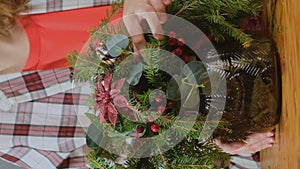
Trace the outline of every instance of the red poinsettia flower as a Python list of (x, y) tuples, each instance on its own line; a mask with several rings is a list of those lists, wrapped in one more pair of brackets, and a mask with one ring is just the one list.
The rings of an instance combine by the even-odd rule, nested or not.
[(98, 77), (98, 81), (96, 85), (96, 91), (97, 89), (95, 96), (96, 103), (95, 104), (95, 111), (100, 110), (99, 116), (100, 122), (104, 122), (108, 119), (115, 127), (117, 118), (118, 112), (116, 109), (115, 105), (119, 107), (125, 107), (129, 104), (128, 103), (125, 97), (121, 95), (119, 95), (121, 87), (122, 87), (125, 81), (125, 79), (123, 78), (116, 81), (110, 86), (112, 78), (112, 75), (108, 72), (107, 71), (104, 81), (104, 85), (102, 82), (102, 77), (100, 74)]

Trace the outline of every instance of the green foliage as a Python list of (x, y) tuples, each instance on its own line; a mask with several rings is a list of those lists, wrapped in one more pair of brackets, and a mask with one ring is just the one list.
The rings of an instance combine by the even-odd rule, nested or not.
[[(86, 50), (89, 51), (80, 55), (75, 51), (69, 55), (68, 59), (70, 67), (76, 67), (73, 78), (79, 81), (88, 81), (94, 83), (96, 82), (98, 74), (104, 75), (107, 71), (112, 72), (118, 72), (113, 76), (126, 77), (128, 81), (130, 93), (130, 98), (129, 103), (134, 106), (129, 108), (129, 116), (125, 117), (118, 113), (117, 125), (113, 127), (109, 122), (100, 123), (98, 119), (92, 114), (87, 114), (88, 118), (94, 123), (93, 130), (89, 130), (88, 133), (92, 133), (99, 130), (99, 134), (93, 134), (99, 137), (99, 142), (105, 140), (108, 142), (114, 140), (112, 148), (122, 150), (126, 148), (126, 144), (122, 138), (131, 134), (137, 134), (137, 127), (141, 126), (145, 128), (140, 134), (144, 137), (149, 137), (161, 135), (172, 127), (174, 136), (183, 136), (184, 138), (179, 144), (167, 151), (158, 155), (146, 158), (135, 158), (127, 157), (124, 164), (118, 164), (117, 156), (108, 152), (101, 147), (97, 147), (97, 143), (91, 142), (90, 137), (86, 137), (93, 151), (89, 153), (88, 158), (91, 167), (96, 168), (114, 169), (123, 168), (137, 168), (141, 169), (145, 168), (170, 169), (202, 168), (209, 169), (220, 168), (231, 156), (222, 152), (213, 143), (213, 138), (209, 133), (204, 133), (204, 124), (213, 125), (217, 125), (217, 129), (221, 132), (228, 133), (228, 123), (224, 121), (219, 122), (211, 121), (206, 121), (206, 116), (205, 112), (196, 112), (197, 118), (195, 122), (186, 114), (187, 117), (183, 118), (178, 116), (181, 104), (187, 109), (195, 107), (199, 101), (196, 94), (198, 92), (210, 95), (218, 86), (218, 84), (209, 88), (210, 84), (206, 81), (208, 78), (208, 74), (204, 66), (194, 62), (189, 64), (192, 71), (185, 74), (185, 71), (180, 72), (173, 85), (170, 81), (170, 76), (161, 70), (163, 63), (170, 60), (164, 58), (165, 53), (160, 49), (168, 49), (168, 39), (166, 38), (161, 41), (154, 39), (151, 34), (146, 34), (147, 46), (144, 54), (143, 63), (139, 65), (134, 64), (134, 59), (125, 61), (127, 64), (123, 65), (117, 61), (113, 64), (109, 65), (104, 63), (96, 54), (96, 50)], [(248, 16), (259, 15), (261, 8), (261, 2), (258, 0), (248, 0), (244, 1), (236, 0), (173, 0), (172, 5), (167, 8), (168, 13), (182, 17), (193, 23), (208, 35), (212, 35), (216, 42), (233, 40), (239, 43), (249, 43), (253, 40), (251, 36), (239, 28), (242, 19)], [(92, 40), (107, 39), (112, 34), (116, 33), (121, 34), (127, 34), (124, 25), (116, 26), (111, 26), (108, 24), (111, 19), (121, 12), (123, 8), (121, 4), (113, 4), (111, 11), (107, 11), (107, 17), (103, 19), (96, 29), (90, 31)], [(148, 110), (155, 99), (151, 95), (155, 89), (159, 89), (167, 93), (167, 98), (173, 102), (172, 108), (167, 108), (162, 114), (158, 114), (158, 110)], [(179, 138), (167, 136), (158, 138), (156, 145), (153, 145), (153, 149), (161, 149), (159, 148), (168, 145)], [(121, 53), (120, 61), (132, 54), (132, 45), (131, 45)], [(157, 133), (150, 129), (152, 124), (158, 124), (160, 128)], [(181, 100), (181, 94), (180, 88), (186, 96), (187, 100)], [(196, 81), (188, 77), (191, 73), (196, 75)], [(95, 101), (90, 99), (89, 107), (92, 107)], [(186, 128), (192, 123), (194, 123), (192, 129)], [(133, 149), (142, 149), (143, 144), (141, 147), (133, 147)], [(208, 138), (204, 143), (201, 137)], [(137, 75), (135, 74), (142, 69), (142, 73)], [(92, 49), (92, 46), (86, 46), (87, 49)], [(127, 73), (131, 71), (135, 72), (133, 74)], [(175, 82), (180, 82), (178, 87)], [(236, 137), (234, 134), (228, 137)], [(180, 69), (174, 66), (173, 69)], [(178, 65), (174, 61), (173, 65)]]
[(261, 1), (255, 0), (240, 1), (240, 0), (188, 0), (174, 0), (171, 5), (167, 9), (168, 13), (176, 15), (184, 18), (191, 22), (201, 29), (207, 35), (212, 35), (217, 42), (226, 40), (233, 39), (241, 43), (250, 42), (253, 40), (250, 35), (245, 33), (239, 28), (243, 18), (250, 16), (258, 16), (262, 9)]
[[(79, 81), (87, 81), (92, 82), (98, 80), (96, 74), (104, 74), (105, 70), (109, 70), (110, 66), (103, 63), (101, 59), (96, 55), (96, 51), (93, 48), (92, 44), (88, 44), (82, 48), (84, 52), (79, 54), (76, 50), (68, 54), (67, 58), (69, 66), (75, 68), (72, 79)], [(126, 34), (125, 29), (121, 24), (120, 27), (113, 27), (108, 24), (112, 19), (122, 12), (123, 8), (122, 1), (118, 0), (113, 2), (110, 10), (106, 10), (106, 17), (103, 18), (99, 24), (95, 29), (89, 30), (91, 37), (91, 42), (98, 41), (100, 36), (103, 40), (104, 39), (108, 38), (112, 33), (117, 32)]]
[(101, 156), (100, 156), (94, 151), (90, 151), (92, 152), (88, 153), (87, 158), (88, 161), (90, 166), (93, 168), (98, 169), (113, 169), (113, 163), (111, 163), (106, 160)]
[(137, 168), (154, 169), (152, 168), (161, 169), (184, 169), (188, 168), (195, 169), (193, 168), (202, 169), (214, 169), (221, 168), (222, 163), (226, 163), (231, 157), (227, 154), (219, 152), (219, 149), (212, 144), (207, 142), (203, 143), (200, 143), (196, 140), (184, 140), (179, 144), (170, 150), (166, 152), (152, 157), (140, 159), (128, 159), (126, 164), (129, 169)]

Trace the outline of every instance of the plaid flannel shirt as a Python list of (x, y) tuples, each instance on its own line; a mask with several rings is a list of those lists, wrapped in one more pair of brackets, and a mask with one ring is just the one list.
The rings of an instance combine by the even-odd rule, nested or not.
[(90, 89), (85, 85), (73, 85), (70, 80), (70, 69), (57, 69), (53, 70), (18, 73), (0, 76), (0, 147), (0, 158), (23, 167), (28, 168), (46, 169), (47, 168), (88, 168), (83, 149), (85, 145), (84, 130), (90, 123), (84, 114), (87, 110), (85, 103), (90, 94)]
[(50, 12), (55, 12), (59, 11), (75, 9), (89, 7), (99, 6), (103, 5), (107, 5), (112, 4), (114, 0), (31, 0), (29, 3), (29, 10), (22, 14), (34, 14)]

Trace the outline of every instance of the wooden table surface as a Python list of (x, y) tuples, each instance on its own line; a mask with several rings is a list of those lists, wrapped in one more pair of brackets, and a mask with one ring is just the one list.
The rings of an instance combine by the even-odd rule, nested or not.
[(280, 55), (282, 75), (282, 114), (280, 122), (276, 129), (276, 142), (273, 148), (261, 152), (261, 169), (300, 169), (300, 17), (300, 0), (271, 0), (266, 7), (269, 18), (269, 22), (273, 24), (273, 35), (277, 43)]

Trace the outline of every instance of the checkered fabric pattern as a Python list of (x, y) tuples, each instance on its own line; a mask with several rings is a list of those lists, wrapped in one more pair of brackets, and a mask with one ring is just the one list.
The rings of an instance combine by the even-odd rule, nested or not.
[(81, 8), (99, 6), (112, 4), (113, 1), (116, 1), (114, 0), (31, 0), (29, 4), (29, 11), (23, 14), (34, 14), (50, 12), (55, 12), (64, 10), (68, 10)]
[(56, 69), (54, 70), (38, 71), (34, 72), (18, 73), (0, 76), (0, 89), (1, 93), (0, 106), (0, 158), (25, 168), (35, 168), (39, 169), (54, 168), (86, 168), (87, 165), (83, 149), (85, 145), (85, 137), (84, 139), (85, 130), (90, 123), (85, 114), (87, 111), (85, 104), (91, 92), (88, 85), (73, 85), (70, 80), (70, 69)]

